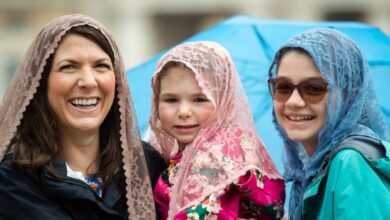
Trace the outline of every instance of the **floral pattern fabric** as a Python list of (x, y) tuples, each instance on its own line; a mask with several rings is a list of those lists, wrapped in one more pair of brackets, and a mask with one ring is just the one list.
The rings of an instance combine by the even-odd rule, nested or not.
[(98, 177), (86, 177), (85, 179), (87, 183), (96, 194), (100, 197), (102, 197), (102, 185), (103, 183), (102, 178)]
[[(225, 219), (223, 220), (242, 218), (246, 219), (250, 218), (255, 219), (279, 219), (283, 216), (284, 190), (284, 184), (283, 180), (277, 179), (270, 179), (263, 175), (256, 169), (248, 170), (246, 174), (240, 177), (229, 185), (224, 189), (211, 194), (201, 202), (177, 213), (174, 217), (175, 220), (190, 219)], [(162, 173), (154, 190), (154, 198), (157, 204), (162, 219), (167, 219), (171, 192), (172, 184), (169, 180), (169, 176), (177, 174), (182, 156), (182, 152), (180, 152), (170, 160), (169, 167)], [(200, 160), (199, 163), (208, 162), (205, 160)]]

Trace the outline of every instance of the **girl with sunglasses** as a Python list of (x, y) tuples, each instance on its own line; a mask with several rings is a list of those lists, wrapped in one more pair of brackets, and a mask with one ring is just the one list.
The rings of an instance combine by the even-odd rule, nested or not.
[(219, 219), (223, 220), (236, 219), (280, 219), (283, 215), (284, 197), (285, 199), (284, 182), (278, 173), (264, 145), (257, 134), (243, 88), (240, 81), (233, 62), (227, 50), (218, 44), (213, 42), (202, 41), (185, 43), (174, 48), (161, 58), (158, 64), (156, 72), (152, 79), (153, 93), (152, 115), (150, 121), (152, 133), (151, 143), (162, 152), (163, 157), (169, 162), (169, 167), (161, 175), (154, 189), (154, 197), (157, 207), (162, 219)]
[(274, 106), (274, 122), (285, 143), (285, 175), (286, 181), (292, 182), (289, 206), (289, 215), (291, 220), (304, 219), (390, 219), (390, 212), (388, 208), (390, 204), (390, 144), (383, 140), (388, 138), (385, 122), (382, 118), (371, 78), (368, 71), (368, 65), (360, 50), (350, 38), (338, 31), (326, 28), (317, 28), (293, 36), (276, 54), (269, 71), (269, 78), (268, 83)]

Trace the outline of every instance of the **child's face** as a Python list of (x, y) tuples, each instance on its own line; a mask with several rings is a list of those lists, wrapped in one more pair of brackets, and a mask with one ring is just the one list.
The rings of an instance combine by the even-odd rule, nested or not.
[[(327, 91), (321, 96), (315, 97), (323, 97), (314, 102), (308, 98), (309, 94), (305, 96), (305, 90), (301, 92), (304, 96), (301, 95), (297, 88), (294, 88), (290, 96), (285, 100), (274, 99), (274, 111), (280, 125), (283, 127), (290, 139), (294, 141), (301, 142), (304, 146), (308, 154), (311, 155), (315, 150), (318, 143), (318, 135), (320, 131), (324, 126), (326, 121), (326, 117), (328, 93)], [(277, 73), (277, 79), (283, 79), (288, 81), (295, 85), (297, 85), (309, 79), (316, 79), (325, 81), (311, 57), (303, 53), (293, 51), (289, 51), (281, 58)], [(310, 88), (306, 86), (307, 92), (318, 92), (320, 86), (311, 82)], [(282, 83), (281, 85), (276, 86), (278, 91), (285, 93), (286, 87), (286, 83)]]
[(190, 69), (181, 67), (171, 67), (160, 80), (161, 87), (158, 102), (158, 106), (159, 118), (163, 128), (166, 132), (177, 140), (181, 148), (187, 144), (192, 142), (197, 135), (203, 124), (207, 121), (214, 111), (214, 107), (211, 101), (202, 93), (194, 74)]

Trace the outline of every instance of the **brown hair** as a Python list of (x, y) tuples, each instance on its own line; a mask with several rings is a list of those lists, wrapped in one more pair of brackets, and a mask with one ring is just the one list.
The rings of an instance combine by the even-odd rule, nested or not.
[[(184, 64), (180, 62), (170, 61), (161, 69), (161, 71), (156, 74), (155, 82), (152, 88), (154, 96), (153, 97), (153, 102), (152, 104), (157, 107), (155, 109), (154, 107), (154, 112), (151, 113), (157, 117), (155, 117), (157, 120), (158, 116), (158, 106), (161, 87), (161, 81), (164, 76), (168, 73), (170, 69), (175, 68), (188, 69), (188, 67)], [(153, 129), (152, 127), (153, 130), (157, 131), (160, 129)]]
[[(45, 167), (52, 174), (59, 177), (54, 170), (52, 163), (59, 153), (58, 120), (49, 105), (47, 95), (48, 76), (50, 72), (55, 51), (46, 61), (46, 65), (42, 74), (42, 78), (36, 93), (24, 113), (23, 118), (11, 143), (13, 154), (13, 162), (26, 171), (27, 175), (31, 177), (35, 181), (39, 183), (38, 170)], [(99, 168), (95, 176), (103, 177), (105, 185), (113, 179), (115, 172), (118, 167), (122, 167), (121, 152), (119, 137), (119, 130), (120, 126), (118, 98), (116, 90), (113, 104), (110, 110), (100, 128), (100, 152), (97, 161), (99, 161)], [(115, 61), (114, 52), (109, 42), (101, 32), (90, 26), (85, 25), (81, 26), (77, 26), (69, 30), (66, 34), (76, 34), (87, 38), (98, 44), (109, 56), (113, 65)]]
[(277, 69), (278, 70), (280, 62), (284, 55), (286, 55), (288, 53), (293, 51), (299, 53), (299, 54), (303, 54), (309, 56), (312, 60), (312, 57), (310, 53), (303, 48), (299, 47), (286, 47), (282, 49), (281, 49), (279, 53), (278, 58), (276, 65)]

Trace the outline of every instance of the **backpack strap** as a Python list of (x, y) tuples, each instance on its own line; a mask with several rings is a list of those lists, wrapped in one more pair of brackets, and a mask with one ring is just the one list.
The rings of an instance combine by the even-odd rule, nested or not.
[(381, 141), (370, 137), (362, 136), (351, 136), (342, 141), (338, 147), (337, 147), (333, 150), (324, 158), (324, 162), (327, 162), (340, 151), (344, 149), (351, 149), (355, 150), (359, 152), (368, 160), (376, 160), (385, 157), (385, 153), (386, 153), (385, 149), (382, 144)]
[(313, 196), (308, 203), (308, 207), (305, 209), (307, 210), (303, 217), (304, 220), (308, 219), (316, 219), (321, 207), (324, 194), (326, 186), (328, 175), (328, 167), (329, 163), (334, 156), (339, 152), (345, 149), (352, 149), (357, 151), (361, 153), (365, 159), (370, 160), (377, 160), (386, 156), (386, 151), (380, 140), (375, 139), (370, 137), (362, 136), (350, 136), (341, 142), (340, 145), (328, 153), (325, 157), (320, 170), (312, 179), (310, 183), (314, 183), (317, 179), (322, 177), (316, 196)]

